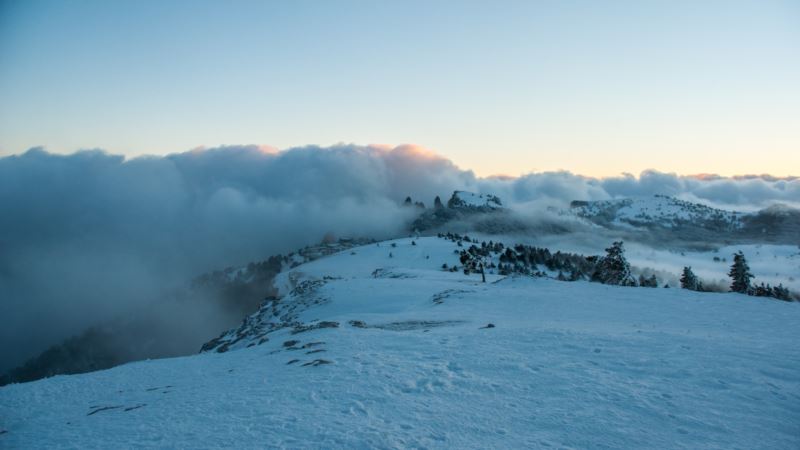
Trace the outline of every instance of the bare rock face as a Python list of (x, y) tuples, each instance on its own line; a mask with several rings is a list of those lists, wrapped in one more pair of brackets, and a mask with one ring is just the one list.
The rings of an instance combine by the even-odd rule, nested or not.
[[(469, 222), (472, 228), (478, 231), (492, 232), (491, 228), (497, 228), (497, 223), (502, 223), (501, 229), (509, 224), (514, 228), (520, 224), (514, 224), (510, 214), (510, 210), (504, 208), (500, 198), (491, 194), (480, 194), (463, 191), (454, 191), (445, 208), (437, 196), (434, 202), (434, 208), (423, 210), (416, 220), (411, 225), (411, 230), (423, 231), (439, 229), (445, 225), (449, 226), (455, 223), (464, 222)], [(503, 229), (499, 232), (511, 230)]]

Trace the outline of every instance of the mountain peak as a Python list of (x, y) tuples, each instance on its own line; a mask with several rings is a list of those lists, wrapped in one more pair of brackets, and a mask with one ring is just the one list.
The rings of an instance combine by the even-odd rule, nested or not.
[(497, 209), (503, 207), (501, 200), (497, 196), (490, 194), (481, 194), (465, 191), (461, 191), (455, 190), (447, 204), (448, 208), (492, 209)]

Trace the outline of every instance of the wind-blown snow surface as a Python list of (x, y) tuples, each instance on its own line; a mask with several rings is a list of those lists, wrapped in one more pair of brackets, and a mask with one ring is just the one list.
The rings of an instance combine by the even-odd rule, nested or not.
[(412, 246), (410, 238), (360, 247), (296, 267), (281, 277), (284, 293), (308, 280), (315, 288), (302, 294), (308, 309), (297, 309), (300, 322), (334, 321), (340, 326), (295, 333), (288, 327), (269, 334), (262, 345), (216, 353), (134, 363), (101, 372), (53, 378), (0, 388), (0, 448), (115, 448), (136, 446), (182, 448), (236, 447), (241, 448), (545, 448), (800, 448), (800, 348), (797, 344), (800, 304), (732, 294), (695, 293), (676, 289), (624, 288), (589, 283), (491, 276), (482, 284), (479, 276), (442, 271), (441, 263), (457, 263), (456, 244), (439, 238), (421, 238)]

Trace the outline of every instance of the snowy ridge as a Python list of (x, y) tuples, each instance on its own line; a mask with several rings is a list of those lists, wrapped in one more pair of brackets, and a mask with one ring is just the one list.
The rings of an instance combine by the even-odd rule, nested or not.
[(618, 226), (659, 226), (669, 228), (685, 226), (713, 226), (727, 231), (742, 228), (742, 213), (722, 210), (662, 195), (650, 197), (614, 200), (583, 202), (577, 201), (573, 202), (571, 212), (577, 216)]
[(434, 238), (400, 239), (351, 248), (286, 270), (276, 279), (279, 295), (201, 355), (139, 362), (100, 372), (52, 378), (0, 388), (0, 448), (105, 448), (136, 447), (221, 448), (476, 448), (797, 448), (800, 444), (800, 378), (800, 351), (795, 340), (800, 321), (799, 304), (728, 294), (705, 294), (676, 289), (630, 288), (487, 273), (485, 284), (480, 274), (445, 271), (441, 266), (459, 264), (459, 242)]
[(464, 191), (454, 191), (454, 192), (451, 198), (448, 202), (448, 207), (455, 208), (495, 209), (502, 208), (502, 202), (497, 196), (489, 194), (480, 194)]

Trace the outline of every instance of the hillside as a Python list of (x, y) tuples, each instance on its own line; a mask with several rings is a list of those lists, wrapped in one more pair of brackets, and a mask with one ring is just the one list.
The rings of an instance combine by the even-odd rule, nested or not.
[(777, 205), (755, 212), (746, 213), (720, 209), (663, 195), (655, 195), (651, 197), (628, 198), (598, 201), (572, 201), (569, 210), (561, 214), (573, 215), (605, 228), (635, 233), (636, 238), (651, 241), (668, 240), (673, 243), (679, 241), (704, 241), (716, 243), (778, 243), (795, 245), (800, 244), (800, 211), (789, 207)]
[(458, 242), (434, 237), (383, 242), (348, 249), (283, 271), (276, 277), (277, 299), (270, 299), (241, 325), (208, 344), (200, 355), (133, 363), (102, 371), (0, 387), (0, 448), (113, 448), (134, 446), (275, 448), (410, 447), (446, 448), (593, 447), (636, 448), (796, 448), (800, 445), (800, 378), (800, 349), (796, 344), (796, 331), (800, 326), (799, 304), (732, 294), (695, 293), (677, 289), (617, 287), (585, 282), (561, 282), (546, 278), (502, 276), (496, 273), (466, 275), (441, 268), (460, 264)]
[[(15, 382), (25, 382), (60, 374), (75, 374), (110, 368), (131, 361), (193, 354), (208, 338), (208, 330), (219, 332), (237, 324), (242, 317), (257, 310), (263, 299), (275, 295), (273, 284), (275, 276), (282, 270), (367, 242), (347, 239), (341, 239), (302, 248), (285, 256), (279, 255), (238, 267), (231, 267), (203, 274), (195, 278), (182, 289), (165, 293), (147, 307), (126, 316), (98, 324), (53, 346), (0, 376), (0, 386)], [(192, 314), (195, 320), (177, 323), (163, 317)]]

